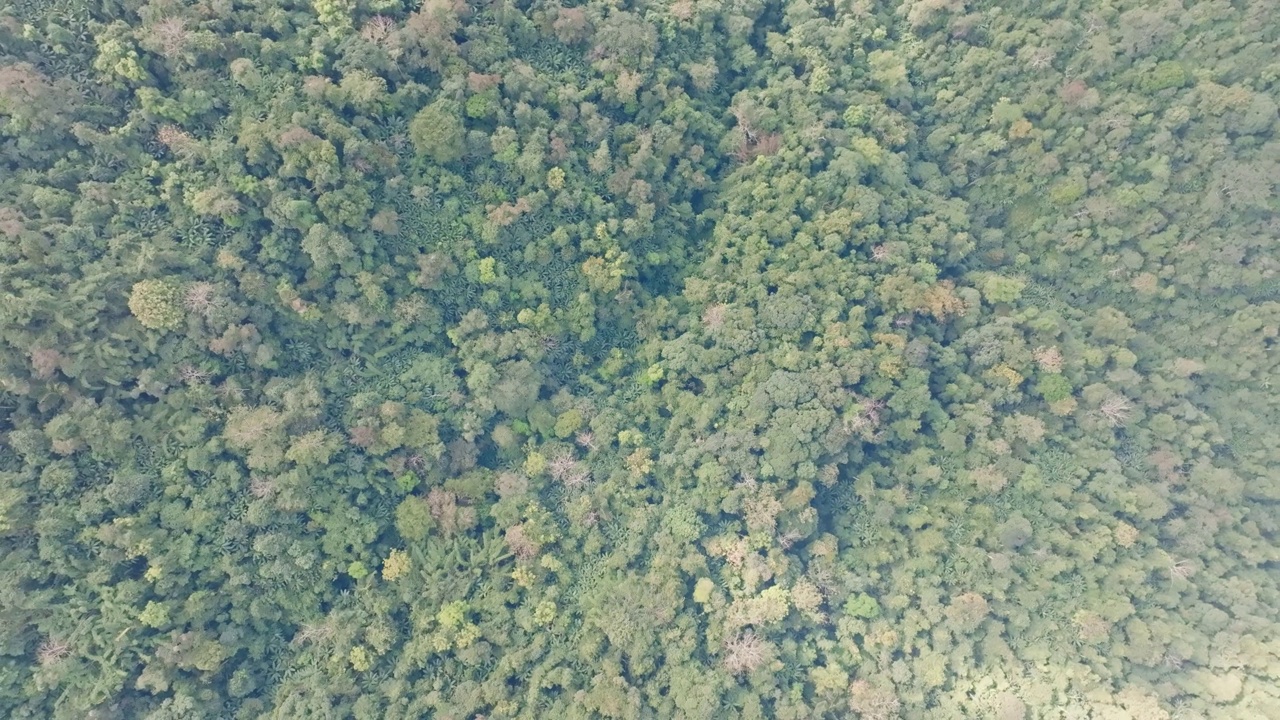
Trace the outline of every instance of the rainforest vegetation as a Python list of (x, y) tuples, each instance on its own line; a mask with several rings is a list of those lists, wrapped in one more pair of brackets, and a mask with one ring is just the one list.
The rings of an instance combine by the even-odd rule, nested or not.
[(840, 718), (1210, 720), (1280, 719), (1280, 29), (1276, 0), (3, 0), (0, 30), (0, 716), (21, 720)]

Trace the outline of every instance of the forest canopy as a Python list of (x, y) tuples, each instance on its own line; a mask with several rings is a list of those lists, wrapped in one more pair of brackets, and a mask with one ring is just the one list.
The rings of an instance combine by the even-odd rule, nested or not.
[(616, 718), (1280, 719), (1280, 198), (1280, 9), (1273, 0), (1117, 2), (952, 0), (565, 0), (16, 0), (0, 7), (0, 613), (0, 716), (33, 720)]

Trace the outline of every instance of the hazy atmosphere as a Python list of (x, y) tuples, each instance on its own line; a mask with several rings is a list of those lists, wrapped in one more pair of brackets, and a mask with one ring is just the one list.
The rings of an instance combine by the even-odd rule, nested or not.
[(752, 720), (1268, 720), (1280, 718), (1280, 12), (1276, 0), (1009, 1), (513, 0), (16, 0), (0, 7), (0, 717), (18, 720)]

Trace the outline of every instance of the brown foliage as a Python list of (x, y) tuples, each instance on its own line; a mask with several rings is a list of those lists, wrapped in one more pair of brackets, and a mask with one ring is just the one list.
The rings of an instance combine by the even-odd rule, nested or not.
[(374, 231), (386, 236), (396, 236), (399, 232), (399, 215), (394, 209), (388, 208), (384, 208), (374, 215), (370, 222), (370, 226)]
[(292, 147), (305, 144), (314, 141), (319, 140), (319, 137), (307, 129), (298, 125), (292, 125), (281, 134), (278, 139), (278, 145), (282, 148)]
[(490, 207), (488, 219), (495, 224), (502, 227), (510, 225), (532, 209), (528, 199), (521, 197), (514, 203), (504, 203), (500, 205)]
[(36, 348), (30, 351), (30, 358), (36, 377), (45, 380), (52, 378), (54, 373), (60, 368), (63, 358), (57, 350), (42, 348)]
[(207, 282), (195, 282), (188, 286), (184, 295), (184, 307), (190, 311), (197, 313), (204, 313), (214, 306), (216, 299), (216, 288), (214, 284)]
[(430, 513), (436, 521), (439, 528), (447, 536), (454, 535), (471, 527), (476, 521), (476, 513), (474, 509), (460, 504), (457, 494), (437, 487), (432, 489), (428, 494), (426, 499)]
[(570, 154), (568, 144), (565, 139), (552, 134), (549, 144), (550, 151), (549, 158), (553, 163), (559, 163), (569, 158)]
[(1107, 423), (1113, 427), (1123, 426), (1128, 420), (1132, 412), (1132, 406), (1126, 397), (1118, 394), (1109, 395), (1101, 404), (1097, 411)]
[(528, 492), (529, 486), (528, 480), (524, 475), (509, 471), (499, 474), (495, 482), (495, 492), (503, 499), (520, 497), (524, 495)]
[(591, 478), (589, 470), (583, 468), (572, 454), (566, 451), (553, 457), (548, 464), (548, 469), (553, 479), (564, 484), (567, 489), (581, 489), (589, 483)]
[(770, 655), (770, 649), (765, 641), (749, 630), (726, 642), (723, 662), (726, 669), (735, 675), (749, 673), (763, 666), (768, 662)]
[(171, 59), (182, 54), (190, 45), (192, 34), (186, 27), (186, 23), (182, 18), (170, 17), (158, 21), (146, 27), (140, 41), (144, 48), (157, 52), (164, 57)]
[(475, 467), (479, 458), (479, 447), (474, 443), (462, 438), (458, 438), (449, 442), (447, 446), (447, 460), (450, 473), (457, 475), (463, 473)]
[(719, 303), (708, 306), (704, 311), (701, 319), (704, 327), (709, 331), (714, 331), (719, 329), (723, 325), (726, 314), (726, 306)]
[(56, 663), (69, 656), (71, 649), (69, 644), (63, 641), (50, 638), (42, 642), (37, 649), (36, 654), (37, 661), (42, 667), (47, 667)]
[(0, 207), (0, 233), (11, 239), (16, 238), (23, 231), (25, 218), (20, 211), (14, 208), (6, 207)]
[(1167, 448), (1162, 448), (1151, 453), (1148, 457), (1149, 462), (1154, 466), (1160, 479), (1167, 483), (1180, 483), (1184, 481), (1186, 473), (1185, 468), (1186, 464), (1185, 460), (1172, 450)]
[(405, 27), (415, 33), (435, 42), (453, 44), (452, 36), (461, 25), (460, 19), (467, 11), (467, 4), (462, 0), (424, 0), (420, 11), (409, 16)]
[(579, 6), (572, 8), (559, 8), (552, 26), (557, 38), (563, 43), (575, 43), (585, 38), (589, 28), (589, 22), (585, 10)]
[(324, 622), (318, 623), (304, 623), (292, 640), (292, 644), (296, 646), (312, 643), (325, 643), (332, 639), (337, 630), (333, 620), (326, 618)]
[(426, 289), (437, 289), (445, 275), (450, 274), (456, 270), (456, 266), (451, 258), (447, 254), (436, 252), (417, 257), (418, 274), (414, 277), (414, 281), (417, 286)]
[(781, 135), (774, 133), (766, 133), (758, 130), (748, 112), (739, 106), (732, 111), (738, 124), (736, 130), (740, 136), (738, 145), (732, 156), (739, 162), (746, 163), (761, 155), (771, 155), (777, 152), (781, 146)]
[(767, 156), (775, 153), (781, 148), (781, 135), (774, 133), (752, 133), (744, 129), (738, 146), (733, 153), (734, 159), (742, 163), (746, 163), (760, 156)]
[(784, 508), (780, 501), (772, 494), (768, 486), (764, 486), (756, 494), (743, 500), (743, 512), (748, 528), (751, 532), (758, 532), (769, 535), (774, 533), (776, 526), (776, 519)]
[(853, 682), (850, 688), (850, 708), (867, 720), (886, 720), (897, 717), (900, 702), (891, 689), (872, 684), (866, 680), (860, 679)]
[(1033, 357), (1043, 370), (1052, 373), (1057, 373), (1061, 371), (1063, 364), (1063, 358), (1060, 352), (1056, 346), (1046, 347), (1042, 346), (1036, 348), (1033, 352)]
[(985, 465), (969, 471), (969, 479), (980, 489), (989, 493), (997, 493), (1007, 485), (1007, 477), (994, 465)]
[(920, 309), (927, 312), (939, 321), (943, 321), (950, 317), (964, 315), (966, 308), (964, 301), (954, 293), (954, 283), (948, 280), (944, 280), (926, 290), (923, 294)]
[(989, 604), (982, 596), (972, 592), (967, 592), (952, 598), (951, 602), (946, 611), (947, 616), (952, 623), (967, 631), (975, 629), (986, 619), (989, 613)]
[(158, 141), (164, 145), (177, 155), (182, 156), (190, 155), (198, 146), (196, 139), (189, 133), (173, 125), (166, 124), (158, 128), (156, 136)]
[(1073, 623), (1081, 640), (1090, 644), (1095, 644), (1104, 640), (1108, 637), (1111, 629), (1111, 624), (1095, 613), (1081, 610), (1073, 616)]
[(239, 448), (251, 448), (282, 427), (285, 418), (278, 412), (266, 406), (254, 408), (239, 407), (233, 410), (227, 420), (223, 435), (231, 446)]
[(468, 74), (467, 81), (469, 89), (475, 93), (479, 93), (496, 86), (501, 82), (502, 78), (501, 74), (485, 74), (473, 72)]
[(535, 557), (542, 547), (528, 532), (523, 524), (519, 524), (508, 529), (505, 534), (505, 541), (518, 559), (524, 561)]
[(1058, 90), (1059, 97), (1066, 106), (1073, 108), (1087, 109), (1097, 104), (1097, 93), (1091, 90), (1083, 80), (1077, 79), (1066, 83)]
[(259, 499), (264, 499), (270, 497), (278, 491), (277, 483), (273, 478), (258, 474), (251, 475), (249, 490), (250, 494)]
[(189, 385), (198, 384), (202, 384), (209, 379), (210, 373), (190, 363), (185, 363), (179, 367), (178, 375), (181, 381)]
[(48, 79), (29, 63), (18, 63), (0, 67), (0, 112), (10, 107), (27, 104), (35, 100), (50, 87)]
[(360, 425), (350, 430), (349, 437), (352, 444), (362, 448), (368, 448), (377, 442), (377, 434), (373, 427), (365, 425)]
[(368, 42), (380, 46), (390, 45), (394, 33), (397, 28), (396, 23), (393, 19), (382, 15), (376, 15), (364, 24), (361, 30), (361, 37)]

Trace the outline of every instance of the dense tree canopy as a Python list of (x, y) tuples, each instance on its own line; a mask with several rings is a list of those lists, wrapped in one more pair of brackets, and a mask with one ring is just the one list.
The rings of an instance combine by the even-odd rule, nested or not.
[(18, 1), (0, 9), (0, 613), (0, 715), (16, 719), (427, 718), (1018, 718), (1175, 720), (1280, 718), (1280, 254), (1279, 28), (1275, 3), (718, 0), (590, 1), (214, 0)]

